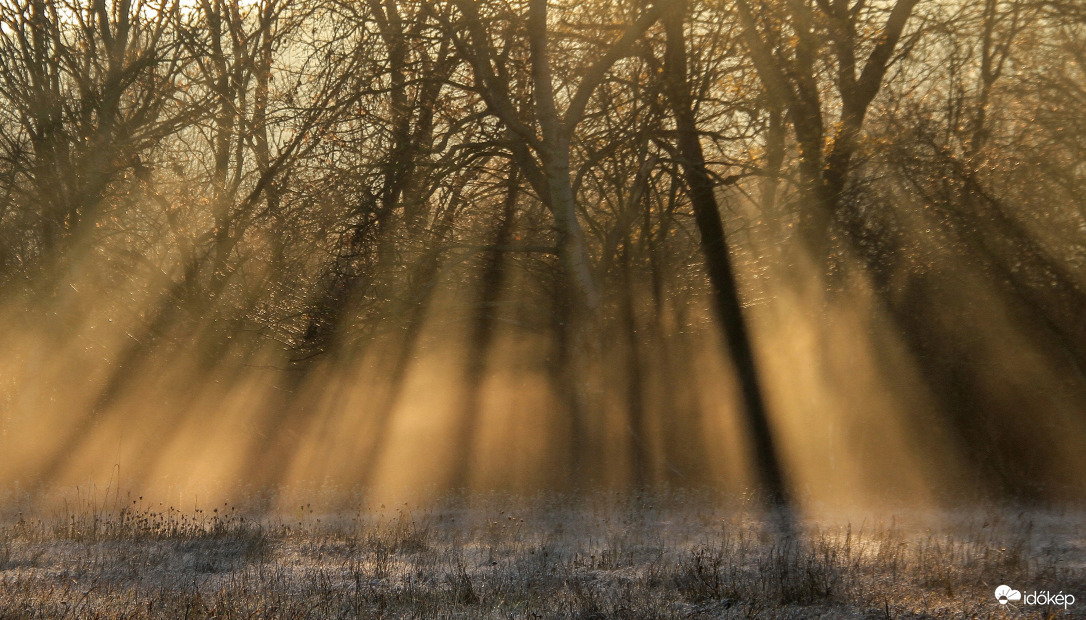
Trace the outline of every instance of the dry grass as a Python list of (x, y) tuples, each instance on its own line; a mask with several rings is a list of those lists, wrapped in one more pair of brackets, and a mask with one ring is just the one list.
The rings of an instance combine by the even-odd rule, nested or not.
[[(166, 506), (142, 506), (138, 500), (121, 511), (82, 506), (43, 519), (14, 515), (0, 529), (0, 617), (5, 618), (524, 618), (772, 618), (1071, 617), (1086, 610), (1086, 525), (1080, 513), (1004, 509), (838, 525), (810, 522), (803, 545), (777, 545), (743, 509), (722, 509), (706, 496), (673, 494), (663, 498), (565, 498), (453, 500), (438, 508), (389, 510), (379, 514), (318, 516), (305, 506), (292, 515), (247, 517), (229, 506), (185, 513)], [(1002, 582), (1026, 591), (1045, 589), (1077, 594), (1080, 602), (1068, 610), (1024, 606), (1000, 608), (991, 592)]]

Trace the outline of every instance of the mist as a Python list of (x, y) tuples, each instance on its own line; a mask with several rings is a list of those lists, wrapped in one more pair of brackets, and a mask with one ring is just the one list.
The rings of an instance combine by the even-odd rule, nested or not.
[(76, 489), (189, 506), (234, 502), (273, 512), (306, 500), (331, 511), (433, 501), (452, 493), (581, 493), (690, 488), (757, 497), (813, 513), (832, 506), (948, 508), (967, 502), (1076, 503), (1086, 494), (1086, 276), (1084, 17), (1077, 4), (1041, 1), (837, 3), (571, 3), (371, 2), (49, 3), (6, 1), (0, 9), (0, 326), (0, 495), (14, 507), (48, 507)]

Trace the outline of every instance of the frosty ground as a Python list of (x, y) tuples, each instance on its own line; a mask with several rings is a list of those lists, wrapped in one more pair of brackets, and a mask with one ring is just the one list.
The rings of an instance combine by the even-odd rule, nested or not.
[[(91, 502), (51, 511), (6, 514), (0, 534), (0, 618), (570, 618), (949, 618), (1086, 617), (1086, 520), (1081, 509), (1029, 509), (1012, 505), (920, 511), (907, 508), (849, 515), (842, 511), (808, 515), (801, 541), (783, 544), (769, 533), (751, 505), (703, 493), (665, 494), (458, 498), (422, 506), (386, 506), (364, 512), (322, 512), (311, 504), (264, 514), (228, 504), (184, 510), (125, 498), (123, 507)], [(1068, 607), (997, 603), (993, 593), (1003, 583), (1019, 590), (1073, 594), (1078, 602)]]

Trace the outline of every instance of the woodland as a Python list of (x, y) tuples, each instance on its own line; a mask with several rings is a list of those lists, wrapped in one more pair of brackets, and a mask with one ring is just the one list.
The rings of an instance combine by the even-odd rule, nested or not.
[(1073, 617), (1086, 601), (1086, 4), (1069, 0), (0, 0), (0, 618), (880, 618)]
[(1082, 500), (1086, 480), (1086, 8), (1072, 0), (732, 0), (722, 1), (368, 0), (4, 0), (0, 6), (0, 483), (27, 502), (72, 484), (169, 497), (276, 498), (286, 487), (305, 487), (343, 507), (371, 489), (426, 495), (465, 489), (515, 491), (708, 487), (755, 495), (769, 505), (896, 500), (945, 507), (966, 498), (1045, 504)]

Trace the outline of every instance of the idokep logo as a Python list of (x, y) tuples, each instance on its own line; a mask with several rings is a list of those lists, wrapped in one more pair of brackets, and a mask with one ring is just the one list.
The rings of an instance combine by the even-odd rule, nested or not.
[(1047, 605), (1060, 606), (1066, 609), (1075, 603), (1075, 597), (1071, 594), (1065, 594), (1061, 591), (1053, 595), (1048, 591), (1034, 592), (1024, 595), (1019, 591), (1005, 585), (1001, 585), (995, 589), (995, 596), (1000, 605), (1021, 601), (1024, 605)]
[(1001, 605), (1006, 605), (1008, 602), (1021, 600), (1022, 596), (1020, 592), (1006, 585), (1000, 585), (995, 591), (995, 596)]

